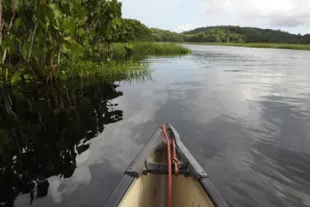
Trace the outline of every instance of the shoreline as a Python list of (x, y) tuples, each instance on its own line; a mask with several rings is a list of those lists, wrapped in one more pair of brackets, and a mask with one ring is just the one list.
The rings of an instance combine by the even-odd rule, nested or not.
[(303, 50), (307, 51), (310, 50), (310, 44), (290, 44), (272, 43), (224, 43), (206, 42), (184, 42), (182, 44), (204, 45), (209, 45), (228, 46), (244, 47), (253, 48), (265, 48), (282, 49), (299, 50)]

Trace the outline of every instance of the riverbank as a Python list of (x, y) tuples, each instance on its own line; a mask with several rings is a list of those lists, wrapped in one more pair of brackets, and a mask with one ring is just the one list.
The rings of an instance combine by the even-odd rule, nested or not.
[[(84, 78), (99, 78), (103, 80), (107, 80), (112, 83), (114, 81), (121, 79), (128, 79), (140, 77), (150, 76), (151, 72), (148, 64), (140, 61), (134, 60), (136, 58), (130, 58), (131, 56), (139, 58), (136, 59), (143, 59), (143, 57), (151, 55), (157, 56), (166, 55), (171, 55), (175, 56), (184, 55), (191, 53), (191, 50), (183, 46), (173, 43), (144, 42), (137, 42), (133, 43), (112, 43), (110, 53), (109, 55), (111, 59), (107, 61), (102, 62), (84, 61), (64, 61), (62, 65), (63, 70), (61, 71), (60, 76), (61, 79), (68, 79), (73, 77)], [(120, 59), (119, 58), (123, 57), (129, 57), (129, 59), (124, 60)]]
[(66, 80), (70, 79), (75, 78), (86, 80), (90, 79), (93, 81), (97, 79), (103, 82), (111, 83), (122, 80), (138, 79), (141, 77), (149, 77), (152, 71), (151, 70), (148, 63), (145, 63), (131, 60), (123, 61), (110, 60), (106, 62), (81, 61), (77, 62), (69, 61), (71, 62), (65, 62), (62, 66), (64, 69), (58, 77), (62, 80)]
[(176, 43), (172, 43), (152, 42), (136, 42), (132, 43), (116, 43), (112, 44), (111, 49), (112, 54), (115, 56), (124, 56), (128, 55), (137, 56), (160, 55), (183, 55), (190, 54), (191, 50)]
[(224, 43), (206, 42), (184, 42), (184, 44), (190, 44), (207, 45), (211, 45), (230, 46), (244, 47), (257, 48), (268, 48), (283, 49), (302, 50), (310, 50), (310, 44), (287, 44), (269, 43)]
[[(92, 79), (95, 77), (110, 82), (120, 79), (126, 79), (134, 77), (149, 76), (151, 72), (147, 64), (136, 61), (142, 59), (146, 56), (152, 56), (171, 55), (176, 56), (185, 55), (191, 53), (191, 50), (176, 43), (139, 42), (134, 43), (116, 43), (112, 44), (108, 56), (108, 60), (102, 61), (72, 60), (68, 59), (62, 60), (59, 69), (55, 72), (55, 76), (63, 80), (74, 78), (83, 78)], [(9, 69), (0, 68), (0, 86), (7, 83), (14, 85), (21, 82), (27, 83), (36, 82), (37, 78), (33, 74), (29, 74), (29, 71), (23, 70), (19, 70), (13, 73), (11, 73)], [(45, 80), (51, 78), (48, 70), (42, 70), (39, 78), (46, 77)], [(123, 60), (121, 58), (134, 56), (135, 58), (128, 60), (129, 59)]]

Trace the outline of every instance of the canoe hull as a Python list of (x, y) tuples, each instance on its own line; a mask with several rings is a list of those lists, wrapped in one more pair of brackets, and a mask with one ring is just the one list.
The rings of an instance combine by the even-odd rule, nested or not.
[[(168, 165), (167, 167), (166, 143), (164, 139), (160, 128), (151, 138), (144, 148), (140, 152), (129, 167), (121, 181), (115, 189), (103, 207), (112, 207), (116, 206), (129, 207), (143, 207), (147, 206), (152, 207), (163, 207), (167, 205), (167, 186), (168, 178), (167, 173)], [(208, 207), (228, 207), (228, 206), (223, 198), (214, 187), (207, 174), (193, 157), (181, 141), (178, 133), (171, 125), (167, 125), (170, 136), (175, 136), (178, 158), (180, 161), (180, 169), (178, 177), (173, 176), (172, 185), (172, 206), (179, 207), (187, 206)]]

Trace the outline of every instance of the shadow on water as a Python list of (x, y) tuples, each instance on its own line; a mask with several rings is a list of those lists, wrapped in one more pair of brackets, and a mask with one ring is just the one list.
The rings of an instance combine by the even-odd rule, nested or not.
[(24, 194), (28, 194), (30, 205), (36, 199), (46, 196), (50, 185), (47, 179), (52, 176), (58, 176), (66, 178), (71, 177), (75, 170), (76, 166), (76, 157), (88, 149), (90, 145), (88, 141), (96, 136), (103, 131), (106, 125), (112, 123), (122, 120), (124, 111), (115, 109), (115, 104), (111, 104), (111, 100), (123, 95), (122, 92), (117, 91), (117, 85), (113, 84), (102, 83), (83, 87), (72, 87), (68, 88), (66, 84), (58, 84), (55, 86), (48, 86), (44, 85), (33, 87), (29, 86), (16, 90), (2, 88), (0, 92), (0, 184), (1, 188), (0, 195), (0, 206), (14, 206), (14, 201), (18, 195)]

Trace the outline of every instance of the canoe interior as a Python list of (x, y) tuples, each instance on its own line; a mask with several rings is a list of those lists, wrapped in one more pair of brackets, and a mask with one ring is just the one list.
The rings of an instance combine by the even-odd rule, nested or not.
[[(120, 207), (131, 207), (129, 206), (138, 207), (167, 207), (167, 175), (159, 174), (148, 174), (140, 176), (138, 179), (135, 179), (120, 203)], [(190, 177), (185, 177), (184, 175), (180, 175), (177, 177), (173, 176), (172, 187), (172, 207), (214, 207), (213, 203), (200, 185), (197, 181)]]
[[(158, 129), (150, 139), (143, 149), (141, 150), (125, 172), (124, 176), (106, 201), (103, 207), (114, 207), (118, 206), (125, 207), (167, 207), (167, 201), (168, 168), (167, 159), (167, 145), (161, 129)], [(214, 186), (206, 173), (183, 144), (178, 133), (171, 125), (167, 125), (169, 139), (175, 136), (177, 157), (179, 161), (179, 174), (176, 178), (174, 174), (174, 168), (172, 165), (172, 207), (229, 207), (225, 201)]]
[[(132, 206), (139, 207), (163, 207), (167, 206), (167, 186), (168, 178), (167, 174), (160, 174), (148, 173), (142, 175), (134, 180), (126, 193), (121, 201), (119, 206), (126, 207)], [(180, 175), (176, 177), (173, 174), (172, 187), (172, 207), (214, 207), (213, 203), (208, 196), (205, 191), (198, 182), (191, 177), (187, 177), (183, 175)], [(149, 162), (158, 163), (167, 163), (167, 154), (166, 147), (163, 143), (163, 145), (159, 146), (155, 152), (151, 154), (148, 160)], [(178, 152), (177, 156), (181, 163), (183, 162), (182, 158)]]

